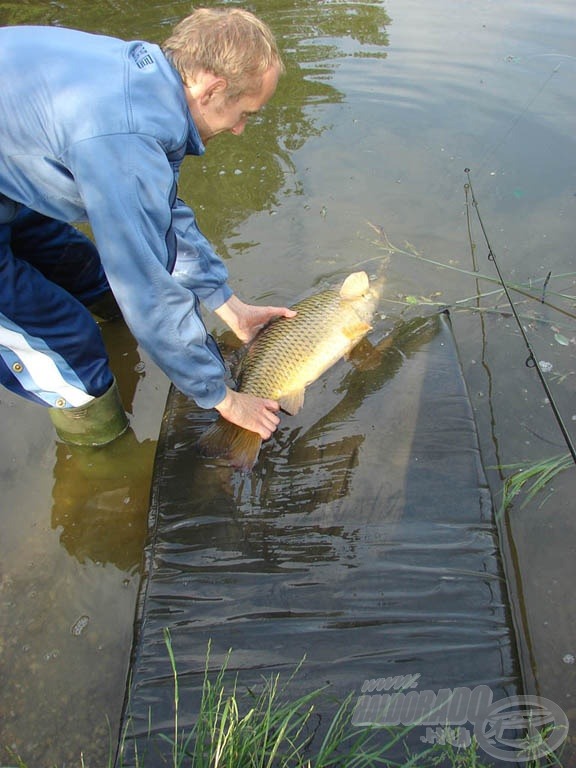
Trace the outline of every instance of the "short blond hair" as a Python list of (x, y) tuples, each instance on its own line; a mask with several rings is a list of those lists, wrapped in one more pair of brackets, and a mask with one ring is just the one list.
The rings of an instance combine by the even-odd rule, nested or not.
[(162, 45), (162, 49), (178, 71), (185, 83), (192, 81), (200, 70), (207, 71), (227, 81), (227, 99), (234, 100), (247, 93), (259, 91), (264, 73), (275, 65), (283, 73), (284, 66), (273, 34), (268, 26), (251, 12), (236, 8), (200, 8), (177, 24), (171, 35)]

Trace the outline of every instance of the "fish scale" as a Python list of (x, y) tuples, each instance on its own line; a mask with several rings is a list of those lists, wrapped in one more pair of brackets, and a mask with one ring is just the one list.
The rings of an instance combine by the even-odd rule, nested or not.
[(238, 377), (239, 390), (263, 397), (279, 398), (284, 387), (294, 379), (299, 377), (303, 362), (316, 352), (318, 347), (322, 342), (326, 343), (335, 320), (342, 309), (342, 301), (338, 292), (330, 289), (305, 299), (292, 307), (299, 313), (292, 319), (279, 318), (272, 322), (248, 349), (241, 366)]

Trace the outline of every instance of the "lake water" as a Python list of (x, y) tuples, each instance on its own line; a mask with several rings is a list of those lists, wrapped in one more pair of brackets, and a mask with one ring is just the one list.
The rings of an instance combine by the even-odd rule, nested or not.
[[(496, 503), (508, 463), (536, 462), (567, 450), (535, 371), (525, 366), (527, 350), (498, 285), (468, 273), (477, 265), (480, 276), (497, 277), (465, 188), (467, 166), (491, 246), (506, 279), (540, 293), (550, 272), (545, 297), (564, 312), (514, 293), (519, 313), (538, 360), (551, 365), (547, 380), (569, 433), (575, 431), (574, 220), (576, 213), (575, 113), (576, 13), (570, 0), (475, 0), (328, 2), (257, 0), (249, 5), (272, 25), (284, 52), (287, 70), (274, 99), (241, 137), (221, 137), (201, 159), (190, 159), (183, 169), (180, 192), (196, 209), (201, 226), (227, 261), (231, 284), (242, 298), (256, 302), (291, 302), (317, 285), (336, 281), (358, 264), (374, 269), (384, 252), (372, 224), (382, 229), (395, 247), (387, 269), (389, 302), (383, 312), (411, 317), (436, 311), (432, 301), (448, 305), (478, 426), (483, 459)], [(131, 415), (132, 431), (101, 459), (57, 444), (45, 413), (0, 391), (0, 475), (2, 486), (0, 553), (0, 742), (37, 767), (79, 763), (80, 751), (101, 766), (114, 739), (124, 693), (147, 521), (149, 484), (168, 383), (118, 323), (104, 329), (125, 404)], [(546, 695), (576, 720), (576, 609), (569, 585), (574, 581), (574, 474), (569, 470), (525, 508), (517, 504), (497, 521), (526, 692)], [(172, 24), (190, 11), (188, 2), (59, 2), (32, 0), (0, 6), (0, 23), (59, 24), (134, 39), (163, 40)]]

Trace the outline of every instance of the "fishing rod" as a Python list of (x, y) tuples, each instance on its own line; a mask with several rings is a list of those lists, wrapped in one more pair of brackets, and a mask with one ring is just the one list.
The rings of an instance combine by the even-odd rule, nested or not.
[(477, 216), (488, 251), (488, 258), (494, 265), (499, 279), (529, 354), (524, 364), (530, 368), (535, 368), (552, 409), (557, 422), (573, 460), (576, 465), (576, 450), (541, 368), (536, 358), (530, 342), (522, 324), (506, 283), (502, 275), (483, 222), (473, 188), (469, 168), (464, 169), (468, 180), (466, 186), (470, 192), (473, 206)]

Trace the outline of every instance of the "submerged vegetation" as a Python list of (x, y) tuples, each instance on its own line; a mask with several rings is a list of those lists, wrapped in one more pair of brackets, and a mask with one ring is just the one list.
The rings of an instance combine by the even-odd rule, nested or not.
[[(417, 305), (451, 309), (465, 309), (477, 312), (494, 312), (502, 314), (503, 310), (497, 307), (497, 303), (504, 295), (504, 286), (498, 277), (479, 272), (475, 257), (476, 245), (471, 243), (473, 258), (472, 269), (467, 269), (452, 263), (446, 263), (427, 257), (411, 243), (406, 241), (400, 246), (392, 243), (386, 232), (381, 226), (368, 222), (368, 226), (377, 233), (378, 239), (372, 242), (387, 256), (396, 255), (410, 258), (434, 267), (472, 277), (477, 281), (481, 280), (494, 286), (491, 290), (483, 292), (475, 291), (469, 296), (448, 302), (438, 300), (441, 293), (436, 293), (431, 297), (407, 295), (396, 302), (406, 307)], [(552, 275), (549, 274), (532, 282), (529, 286), (518, 283), (506, 281), (506, 287), (528, 300), (532, 300), (551, 309), (572, 320), (576, 320), (576, 312), (555, 302), (565, 300), (572, 305), (576, 300), (576, 296), (553, 290), (550, 286)], [(495, 308), (482, 308), (477, 305), (478, 300), (488, 298), (494, 299)], [(576, 272), (557, 275), (554, 278), (563, 280), (576, 278)], [(559, 335), (557, 340), (560, 345), (565, 345), (563, 336)], [(539, 318), (539, 322), (545, 322), (543, 318)], [(541, 292), (536, 292), (538, 285)]]

